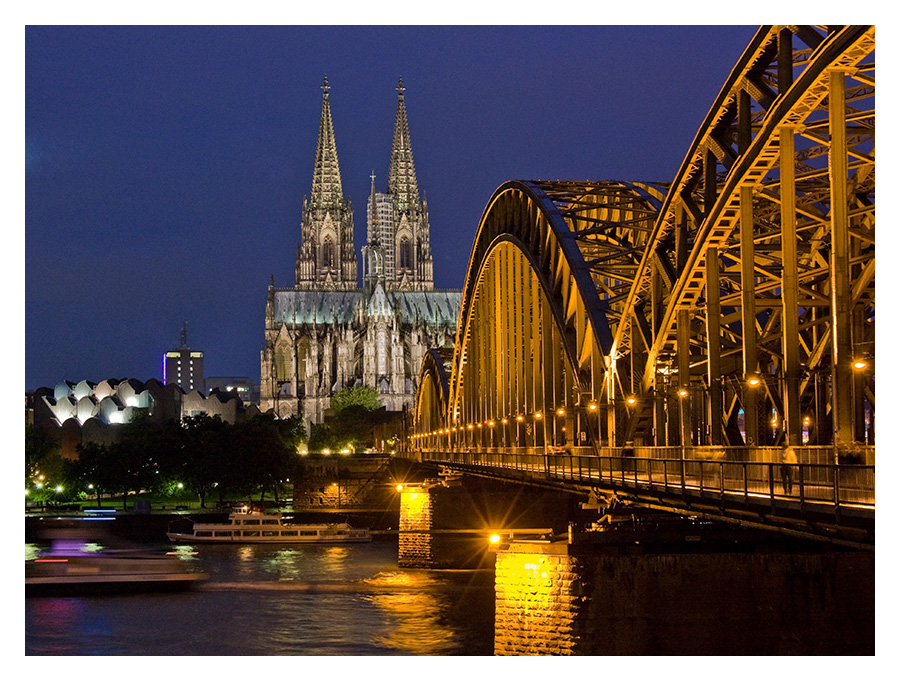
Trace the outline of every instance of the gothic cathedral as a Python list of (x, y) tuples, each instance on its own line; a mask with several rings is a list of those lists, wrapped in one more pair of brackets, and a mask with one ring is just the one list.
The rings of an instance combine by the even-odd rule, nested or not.
[(362, 249), (362, 288), (359, 282), (351, 201), (343, 194), (326, 77), (323, 86), (323, 99), (311, 194), (302, 204), (301, 241), (297, 253), (293, 288), (269, 287), (266, 307), (265, 346), (261, 353), (260, 408), (283, 417), (300, 414), (308, 425), (322, 422), (332, 394), (341, 388), (363, 385), (375, 388), (389, 412), (413, 408), (418, 373), (427, 350), (453, 348), (461, 296), (460, 290), (434, 290), (427, 202), (420, 198), (411, 148), (402, 78), (398, 86), (398, 101), (386, 193), (376, 192), (374, 175), (367, 207), (367, 243)]

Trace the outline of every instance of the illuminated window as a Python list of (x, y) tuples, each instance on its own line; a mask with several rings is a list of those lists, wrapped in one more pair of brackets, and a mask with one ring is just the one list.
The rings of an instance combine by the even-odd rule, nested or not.
[(330, 236), (325, 238), (322, 247), (322, 265), (328, 267), (334, 267), (334, 246)]

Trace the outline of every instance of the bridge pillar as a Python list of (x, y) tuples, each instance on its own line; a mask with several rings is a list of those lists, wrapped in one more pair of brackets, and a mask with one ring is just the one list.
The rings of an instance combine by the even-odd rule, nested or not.
[(497, 549), (495, 564), (495, 655), (677, 655), (874, 654), (874, 552), (833, 551), (789, 553), (645, 551), (632, 541), (630, 547), (594, 546), (565, 542), (513, 540)]
[(562, 655), (591, 654), (584, 652), (584, 618), (580, 616), (583, 597), (584, 564), (576, 557), (569, 555), (568, 545), (563, 543), (514, 543), (497, 552), (495, 566), (495, 655)]
[(434, 511), (434, 497), (431, 492), (432, 486), (424, 482), (424, 484), (404, 486), (401, 491), (400, 508), (398, 566), (405, 567), (430, 568), (435, 566), (435, 553), (433, 529)]

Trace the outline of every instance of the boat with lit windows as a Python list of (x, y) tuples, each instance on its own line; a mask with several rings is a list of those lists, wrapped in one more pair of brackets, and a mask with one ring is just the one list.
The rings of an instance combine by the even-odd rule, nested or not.
[(172, 591), (188, 589), (209, 577), (205, 572), (193, 568), (189, 554), (158, 553), (144, 549), (124, 549), (102, 548), (77, 529), (67, 529), (48, 532), (52, 537), (52, 548), (25, 561), (25, 596), (68, 596), (98, 594), (103, 595), (157, 591)]
[(194, 522), (191, 532), (167, 532), (168, 539), (173, 542), (204, 543), (333, 543), (366, 542), (371, 541), (371, 532), (367, 529), (354, 528), (346, 523), (296, 524), (285, 522), (280, 513), (266, 513), (253, 509), (240, 508), (230, 512), (227, 523), (210, 523)]

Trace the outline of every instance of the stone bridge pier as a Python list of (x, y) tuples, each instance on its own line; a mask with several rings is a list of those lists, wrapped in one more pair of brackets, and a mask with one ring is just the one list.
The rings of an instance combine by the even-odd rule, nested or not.
[(636, 545), (603, 548), (564, 541), (514, 541), (497, 548), (495, 567), (495, 655), (874, 655), (874, 552), (749, 553), (737, 552), (640, 552)]

